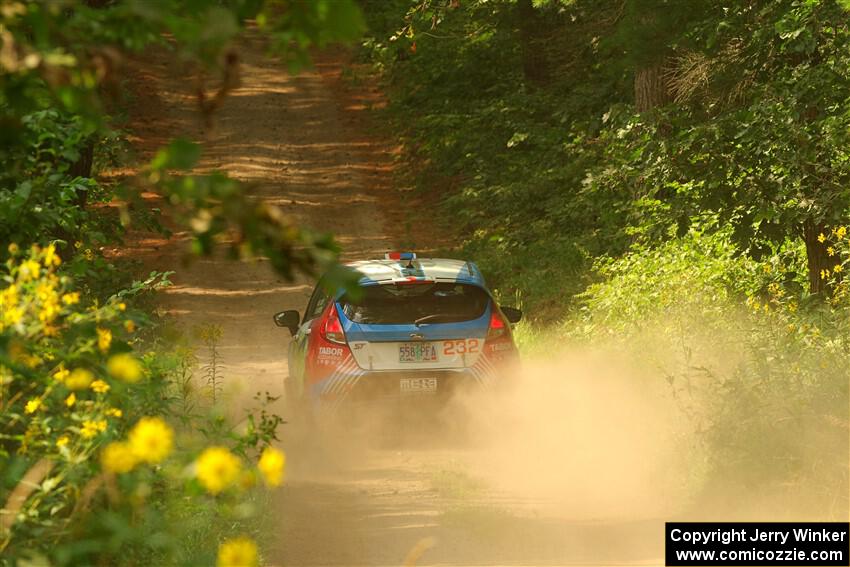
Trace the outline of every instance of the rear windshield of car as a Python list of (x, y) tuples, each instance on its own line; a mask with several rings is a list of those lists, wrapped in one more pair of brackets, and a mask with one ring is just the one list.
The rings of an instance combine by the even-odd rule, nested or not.
[(383, 284), (362, 287), (360, 297), (354, 300), (345, 296), (339, 301), (347, 318), (357, 323), (368, 324), (394, 324), (437, 323), (461, 322), (479, 318), (484, 314), (489, 300), (488, 294), (478, 286), (448, 282), (410, 284)]

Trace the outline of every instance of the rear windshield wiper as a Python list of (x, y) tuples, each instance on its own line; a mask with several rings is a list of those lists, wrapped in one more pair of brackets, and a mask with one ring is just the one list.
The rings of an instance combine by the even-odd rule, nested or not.
[(419, 326), (422, 324), (434, 321), (439, 319), (446, 318), (450, 318), (450, 319), (454, 318), (452, 315), (443, 313), (444, 314), (435, 314), (429, 315), (419, 318), (414, 321), (415, 326)]

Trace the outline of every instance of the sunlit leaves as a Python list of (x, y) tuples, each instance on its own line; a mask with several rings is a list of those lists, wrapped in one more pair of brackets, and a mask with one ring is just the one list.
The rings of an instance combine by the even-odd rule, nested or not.
[[(0, 122), (11, 127), (3, 130), (8, 154), (0, 150), (0, 159), (8, 164), (0, 181), (6, 180), (6, 192), (0, 187), (0, 214), (12, 229), (24, 206), (37, 212), (40, 220), (31, 224), (31, 229), (13, 236), (25, 242), (38, 237), (73, 237), (56, 231), (80, 228), (87, 214), (83, 207), (85, 182), (75, 182), (72, 190), (61, 190), (70, 183), (61, 177), (105, 126), (102, 106), (108, 102), (125, 54), (156, 42), (175, 50), (183, 63), (196, 63), (195, 73), (213, 73), (222, 64), (238, 66), (235, 39), (257, 17), (275, 49), (294, 69), (307, 63), (310, 46), (354, 39), (362, 32), (363, 22), (354, 0), (287, 1), (235, 0), (195, 0), (179, 3), (126, 0), (93, 7), (82, 1), (69, 0), (59, 3), (7, 4), (0, 16), (4, 34), (0, 73)], [(266, 256), (283, 275), (291, 278), (295, 270), (313, 271), (330, 263), (337, 251), (329, 236), (318, 236), (298, 228), (281, 210), (247, 201), (239, 184), (220, 173), (205, 177), (185, 175), (201, 156), (199, 145), (177, 139), (158, 152), (144, 173), (143, 188), (162, 193), (195, 234), (194, 251), (209, 254), (217, 242), (227, 239), (234, 257)], [(215, 107), (200, 105), (205, 120), (211, 121)], [(131, 222), (127, 207), (121, 205), (121, 225)], [(135, 190), (118, 189), (120, 196), (134, 201)], [(49, 213), (45, 215), (32, 198), (40, 198)], [(228, 89), (238, 84), (231, 76)], [(26, 183), (17, 183), (16, 176), (24, 177)], [(225, 77), (234, 70), (225, 67)]]
[(287, 61), (290, 71), (296, 72), (309, 63), (309, 54), (308, 49), (312, 44), (321, 47), (333, 42), (346, 41), (353, 41), (359, 38), (365, 27), (363, 19), (359, 9), (353, 0), (269, 0), (264, 5), (258, 17), (263, 24), (262, 29), (269, 31), (274, 51)]
[(175, 139), (166, 146), (158, 151), (149, 166), (152, 171), (158, 173), (164, 170), (174, 169), (183, 170), (188, 170), (195, 165), (201, 154), (201, 149), (198, 144), (182, 139)]

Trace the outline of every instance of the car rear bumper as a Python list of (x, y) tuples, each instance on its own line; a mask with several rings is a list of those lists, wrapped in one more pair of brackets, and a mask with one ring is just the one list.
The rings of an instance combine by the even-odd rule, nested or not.
[(488, 390), (496, 388), (505, 381), (509, 373), (506, 366), (497, 367), (482, 357), (473, 367), (460, 369), (396, 371), (366, 371), (359, 368), (343, 368), (322, 381), (314, 383), (308, 390), (309, 397), (314, 404), (326, 407), (336, 407), (345, 404), (417, 399), (446, 400), (463, 390)]

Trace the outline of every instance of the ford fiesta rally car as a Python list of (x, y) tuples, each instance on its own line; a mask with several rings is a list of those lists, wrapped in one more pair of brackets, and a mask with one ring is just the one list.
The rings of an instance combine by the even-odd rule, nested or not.
[(492, 386), (517, 355), (510, 325), (521, 320), (522, 312), (516, 309), (498, 306), (492, 297), (477, 266), (471, 262), (449, 259), (419, 259), (411, 252), (386, 254), (385, 259), (354, 262), (346, 265), (359, 273), (359, 293), (348, 293), (343, 289), (329, 292), (321, 279), (313, 292), (302, 319), (296, 310), (283, 311), (274, 316), (275, 323), (290, 330), (293, 336), (289, 349), (289, 377), (286, 383), (286, 397), (303, 407), (333, 409), (344, 403), (416, 396), (444, 398), (461, 388)]

